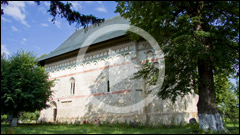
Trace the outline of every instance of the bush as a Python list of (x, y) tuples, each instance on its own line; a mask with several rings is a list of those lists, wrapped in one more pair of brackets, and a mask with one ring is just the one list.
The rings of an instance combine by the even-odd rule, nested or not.
[(197, 124), (190, 124), (191, 128), (191, 131), (194, 133), (198, 133), (199, 131), (199, 123), (195, 123)]
[(6, 122), (7, 122), (7, 115), (1, 115), (1, 123)]
[(28, 120), (32, 121), (34, 121), (32, 120), (37, 121), (40, 115), (40, 111), (37, 111), (33, 112), (22, 112), (20, 115), (19, 120), (24, 121)]

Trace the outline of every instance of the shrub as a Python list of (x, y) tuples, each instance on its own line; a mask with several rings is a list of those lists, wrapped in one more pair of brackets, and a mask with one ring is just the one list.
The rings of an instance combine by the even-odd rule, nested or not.
[(199, 131), (199, 123), (195, 123), (197, 124), (190, 124), (191, 128), (191, 131), (194, 133), (198, 133)]
[(1, 123), (6, 122), (7, 122), (7, 115), (1, 115)]
[(22, 112), (20, 115), (19, 120), (25, 121), (28, 120), (32, 121), (33, 120), (37, 121), (40, 115), (40, 111), (36, 111), (34, 112)]

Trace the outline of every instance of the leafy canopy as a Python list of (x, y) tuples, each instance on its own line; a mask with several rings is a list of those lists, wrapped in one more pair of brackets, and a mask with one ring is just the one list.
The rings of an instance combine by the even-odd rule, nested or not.
[(3, 55), (1, 55), (1, 113), (6, 114), (13, 114), (17, 115), (20, 112), (26, 111), (27, 112), (33, 112), (37, 110), (40, 110), (47, 107), (46, 103), (52, 95), (52, 91), (50, 89), (53, 85), (53, 81), (48, 81), (48, 75), (45, 71), (44, 67), (41, 67), (38, 63), (38, 59), (31, 53), (20, 50), (16, 54), (11, 56), (7, 58)]
[[(204, 2), (197, 1), (119, 1), (115, 12), (119, 12), (122, 17), (129, 19), (131, 24), (139, 27), (150, 33), (156, 40), (159, 44), (165, 55), (165, 77), (163, 85), (158, 95), (163, 99), (170, 98), (174, 101), (178, 95), (183, 96), (188, 93), (193, 89), (197, 91), (198, 85), (201, 85), (201, 81), (204, 81), (204, 78), (200, 78), (198, 70), (198, 63), (200, 59), (203, 61), (209, 61), (211, 69), (213, 69), (214, 76), (221, 73), (228, 73), (239, 77), (239, 1), (202, 1)], [(130, 37), (135, 40), (141, 39), (138, 35), (131, 33)]]

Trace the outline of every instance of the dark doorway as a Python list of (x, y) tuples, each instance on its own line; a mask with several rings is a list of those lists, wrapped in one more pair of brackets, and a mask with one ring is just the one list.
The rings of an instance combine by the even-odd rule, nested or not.
[(53, 109), (53, 120), (56, 121), (57, 113), (57, 109), (55, 109), (57, 108)]

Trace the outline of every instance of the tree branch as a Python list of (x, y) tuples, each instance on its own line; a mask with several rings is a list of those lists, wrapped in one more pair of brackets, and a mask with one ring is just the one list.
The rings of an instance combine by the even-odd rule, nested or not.
[(240, 27), (236, 24), (235, 23), (231, 18), (230, 18), (221, 10), (215, 10), (218, 12), (221, 14), (222, 14), (229, 20), (230, 20), (235, 27)]

